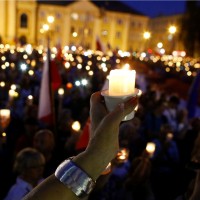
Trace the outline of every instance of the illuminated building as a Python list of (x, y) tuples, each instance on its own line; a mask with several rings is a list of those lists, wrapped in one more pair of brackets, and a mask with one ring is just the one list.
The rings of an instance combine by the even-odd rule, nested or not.
[(105, 47), (111, 47), (112, 49), (131, 50), (136, 50), (140, 51), (143, 50), (144, 41), (143, 37), (143, 33), (147, 28), (149, 18), (143, 15), (120, 2), (108, 1), (96, 1), (92, 2), (87, 0), (73, 2), (67, 1), (24, 1), (14, 0), (10, 1), (6, 0), (1, 0), (0, 5), (1, 19), (0, 17), (1, 26), (0, 35), (3, 42), (13, 44), (20, 40), (34, 45), (45, 45), (46, 41), (46, 35), (42, 29), (43, 25), (47, 22), (47, 16), (52, 16), (56, 19), (49, 28), (48, 34), (51, 38), (51, 46), (61, 44), (61, 46), (68, 45), (80, 45), (86, 48), (96, 49), (96, 38), (99, 37), (101, 42), (103, 43)]

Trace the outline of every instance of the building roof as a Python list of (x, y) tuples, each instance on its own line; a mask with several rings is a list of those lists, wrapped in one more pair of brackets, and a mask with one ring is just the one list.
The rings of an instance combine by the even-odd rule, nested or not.
[[(101, 9), (111, 11), (127, 13), (141, 15), (145, 15), (135, 9), (132, 8), (122, 2), (118, 1), (100, 1), (92, 0), (89, 2), (91, 2), (95, 5)], [(76, 0), (70, 1), (72, 0), (37, 0), (38, 3), (44, 4), (57, 5), (66, 6), (72, 3), (76, 2)]]
[(98, 1), (92, 0), (91, 2), (95, 4), (98, 7), (102, 9), (108, 10), (111, 11), (113, 11), (127, 13), (141, 15), (145, 15), (135, 9), (132, 8), (125, 4), (121, 1), (122, 2), (118, 1)]

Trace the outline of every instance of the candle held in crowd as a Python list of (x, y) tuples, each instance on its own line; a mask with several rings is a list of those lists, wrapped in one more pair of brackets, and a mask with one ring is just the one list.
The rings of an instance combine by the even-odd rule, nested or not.
[(135, 70), (121, 69), (110, 70), (109, 81), (109, 95), (112, 96), (116, 96), (129, 95), (134, 93), (135, 86), (135, 82), (136, 72)]

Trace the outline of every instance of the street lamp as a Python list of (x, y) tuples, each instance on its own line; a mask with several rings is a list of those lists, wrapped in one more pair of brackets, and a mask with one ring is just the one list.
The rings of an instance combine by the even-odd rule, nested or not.
[(151, 37), (151, 33), (147, 31), (146, 30), (143, 34), (143, 38), (145, 39), (144, 49), (146, 50), (146, 47), (150, 37)]
[(43, 24), (42, 28), (40, 30), (41, 33), (45, 33), (46, 34), (48, 46), (49, 46), (50, 39), (52, 32), (52, 25), (54, 21), (55, 18), (52, 16), (48, 16), (47, 19), (47, 23)]
[(143, 33), (143, 35), (144, 39), (148, 40), (151, 36), (151, 33), (147, 31)]
[(171, 35), (172, 33), (172, 35), (176, 33), (176, 27), (174, 26), (170, 26), (168, 30)]
[(168, 39), (171, 40), (171, 46), (170, 51), (172, 54), (173, 49), (174, 51), (175, 45), (175, 41), (174, 36), (177, 30), (176, 26), (172, 25), (168, 28), (168, 30), (169, 34)]

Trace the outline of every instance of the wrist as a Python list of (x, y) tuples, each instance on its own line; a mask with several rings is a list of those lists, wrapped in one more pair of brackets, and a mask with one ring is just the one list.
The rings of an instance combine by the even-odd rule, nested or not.
[(95, 185), (96, 181), (95, 181), (80, 167), (74, 162), (73, 162), (72, 158), (69, 158), (61, 163), (58, 167), (55, 172), (55, 177), (72, 191), (77, 197), (82, 198), (83, 198), (89, 194), (93, 189)]

